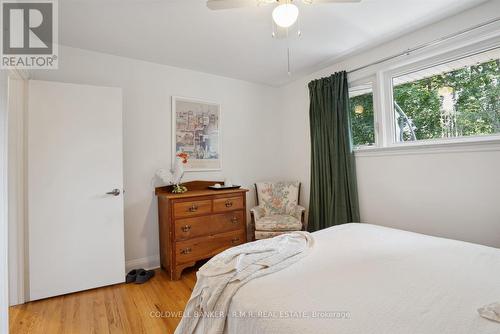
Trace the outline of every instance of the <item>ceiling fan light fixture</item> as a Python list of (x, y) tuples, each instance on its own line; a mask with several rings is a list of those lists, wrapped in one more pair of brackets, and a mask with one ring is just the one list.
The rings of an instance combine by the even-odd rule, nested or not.
[(274, 22), (279, 26), (283, 28), (288, 28), (294, 24), (297, 20), (299, 13), (298, 7), (296, 5), (289, 3), (284, 4), (280, 4), (273, 10), (272, 15)]

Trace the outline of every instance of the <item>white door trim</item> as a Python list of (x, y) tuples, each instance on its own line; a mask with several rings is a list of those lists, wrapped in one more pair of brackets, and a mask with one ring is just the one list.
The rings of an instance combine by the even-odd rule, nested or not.
[(8, 333), (9, 327), (9, 321), (8, 308), (9, 304), (8, 295), (8, 230), (8, 211), (7, 198), (8, 194), (7, 189), (7, 134), (7, 100), (8, 96), (7, 87), (7, 82), (8, 74), (4, 71), (0, 71), (0, 333)]
[(27, 258), (28, 254), (27, 245), (27, 241), (26, 202), (25, 197), (26, 181), (26, 134), (25, 127), (28, 90), (27, 77), (25, 73), (14, 71), (9, 74), (8, 115), (8, 147), (7, 151), (8, 161), (8, 199), (9, 243), (9, 299), (10, 305), (14, 305), (21, 304), (29, 300), (29, 291), (27, 288), (28, 279)]

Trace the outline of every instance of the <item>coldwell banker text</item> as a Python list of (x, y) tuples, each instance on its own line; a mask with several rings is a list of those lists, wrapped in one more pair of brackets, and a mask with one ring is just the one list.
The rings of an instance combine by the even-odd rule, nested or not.
[(1, 5), (2, 29), (1, 37), (2, 51), (0, 68), (4, 69), (9, 68), (32, 69), (57, 69), (58, 65), (58, 47), (57, 0), (37, 0), (28, 1), (0, 0)]

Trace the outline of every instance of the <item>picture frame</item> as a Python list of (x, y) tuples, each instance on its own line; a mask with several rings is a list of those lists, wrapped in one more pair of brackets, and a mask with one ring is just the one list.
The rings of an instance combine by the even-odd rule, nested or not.
[(184, 166), (185, 172), (204, 171), (220, 171), (222, 167), (221, 106), (219, 103), (200, 99), (177, 96), (172, 96), (172, 163), (174, 162), (178, 153), (183, 152), (189, 154), (188, 163)]

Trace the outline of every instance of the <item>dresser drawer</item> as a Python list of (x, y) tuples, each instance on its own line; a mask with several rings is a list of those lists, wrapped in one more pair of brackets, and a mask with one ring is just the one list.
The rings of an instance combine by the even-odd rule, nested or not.
[(244, 212), (242, 211), (236, 211), (227, 213), (196, 217), (179, 219), (175, 220), (175, 240), (183, 240), (208, 235), (231, 231), (240, 230), (245, 229)]
[(241, 209), (244, 207), (244, 203), (242, 195), (237, 197), (231, 197), (214, 199), (213, 203), (214, 205), (214, 210), (215, 212), (219, 212), (235, 210)]
[(227, 232), (211, 236), (207, 236), (189, 240), (177, 242), (175, 247), (176, 249), (176, 264), (191, 262), (210, 257), (219, 253), (228, 248), (244, 243), (246, 240), (244, 231), (236, 231), (232, 232)]
[(212, 205), (212, 200), (201, 200), (199, 201), (193, 201), (179, 202), (174, 204), (173, 209), (174, 213), (174, 217), (178, 218), (181, 217), (187, 217), (199, 215), (207, 214), (211, 213)]

